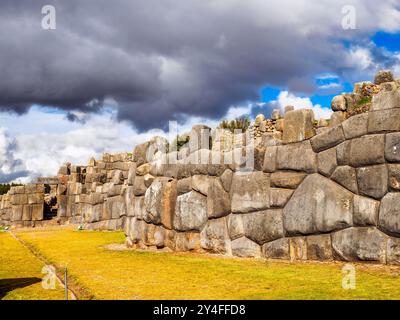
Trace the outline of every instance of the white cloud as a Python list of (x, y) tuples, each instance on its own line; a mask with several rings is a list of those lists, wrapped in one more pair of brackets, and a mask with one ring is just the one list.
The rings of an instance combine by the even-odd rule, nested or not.
[(299, 97), (287, 91), (281, 91), (278, 96), (277, 100), (271, 102), (272, 104), (276, 104), (279, 108), (284, 109), (284, 107), (289, 105), (294, 106), (295, 109), (313, 109), (316, 119), (323, 118), (330, 118), (331, 114), (332, 114), (332, 110), (325, 108), (318, 104), (313, 104), (309, 97)]

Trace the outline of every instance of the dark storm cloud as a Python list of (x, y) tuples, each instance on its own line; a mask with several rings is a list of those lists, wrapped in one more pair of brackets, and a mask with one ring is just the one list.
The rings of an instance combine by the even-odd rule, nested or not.
[[(312, 92), (315, 87), (313, 75), (323, 72), (333, 72), (340, 75), (352, 70), (340, 40), (353, 37), (363, 37), (375, 27), (369, 25), (369, 15), (362, 10), (363, 16), (359, 18), (362, 28), (348, 35), (340, 27), (342, 5), (351, 2), (362, 3), (363, 9), (374, 2), (346, 1), (342, 4), (338, 2), (296, 1), (176, 0), (111, 1), (107, 0), (29, 1), (4, 1), (0, 2), (0, 68), (1, 72), (0, 91), (0, 109), (23, 113), (33, 104), (48, 105), (69, 111), (98, 112), (106, 99), (111, 98), (118, 103), (118, 119), (131, 121), (138, 129), (166, 126), (168, 120), (179, 119), (188, 115), (221, 117), (230, 105), (258, 99), (259, 88), (264, 85), (287, 86), (294, 92)], [(57, 16), (57, 29), (48, 31), (41, 29), (41, 7), (48, 4), (55, 5)], [(378, 7), (391, 7), (392, 1)]]

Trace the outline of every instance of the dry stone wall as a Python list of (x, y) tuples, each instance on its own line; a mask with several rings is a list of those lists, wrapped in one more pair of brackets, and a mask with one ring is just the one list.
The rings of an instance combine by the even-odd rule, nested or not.
[[(211, 132), (210, 128), (200, 125), (193, 127), (188, 144), (179, 150), (168, 144), (166, 139), (158, 137), (135, 147), (132, 154), (104, 154), (101, 160), (91, 159), (87, 166), (64, 165), (59, 169), (57, 189), (57, 218), (60, 223), (75, 223), (92, 230), (124, 230), (128, 247), (163, 250), (206, 252), (245, 257), (299, 260), (325, 260), (370, 261), (395, 264), (400, 262), (400, 84), (389, 77), (381, 75), (375, 84), (362, 84), (355, 86), (355, 92), (335, 97), (332, 102), (333, 115), (330, 121), (315, 120), (312, 110), (295, 110), (288, 106), (283, 115), (276, 111), (271, 119), (258, 117), (250, 133), (235, 137), (229, 132)], [(23, 192), (13, 190), (1, 198), (2, 220), (6, 216), (21, 220), (25, 206), (34, 206), (27, 200), (26, 187)], [(358, 104), (367, 94), (371, 99), (368, 108)]]

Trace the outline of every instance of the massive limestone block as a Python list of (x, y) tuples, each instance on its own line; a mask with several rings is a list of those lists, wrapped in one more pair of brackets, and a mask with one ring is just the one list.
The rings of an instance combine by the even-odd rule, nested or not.
[(203, 229), (200, 234), (200, 243), (202, 248), (206, 250), (214, 253), (225, 254), (230, 254), (230, 242), (231, 242), (229, 237), (226, 219), (224, 216), (224, 218), (216, 219), (209, 220)]
[(230, 192), (233, 175), (233, 171), (229, 169), (226, 169), (223, 173), (220, 178), (224, 189), (226, 190), (224, 191)]
[(266, 242), (274, 240), (280, 238), (284, 236), (283, 224), (282, 219), (282, 210), (278, 209), (272, 209), (250, 213), (243, 215), (243, 221), (244, 233), (247, 238), (256, 242), (261, 245)]
[(268, 259), (283, 259), (288, 260), (290, 259), (289, 244), (289, 239), (287, 238), (282, 238), (269, 242), (265, 243), (262, 247), (263, 256)]
[(337, 165), (336, 154), (336, 150), (335, 148), (331, 148), (329, 149), (321, 152), (317, 154), (318, 167), (318, 171), (322, 174), (329, 177), (333, 172), (335, 169)]
[(388, 171), (386, 165), (382, 164), (383, 165), (377, 165), (365, 167), (357, 168), (356, 172), (357, 174), (358, 186), (360, 194), (372, 197), (378, 199), (382, 198), (386, 194), (388, 187)]
[(386, 134), (385, 155), (386, 159), (391, 162), (400, 162), (400, 132), (395, 132), (397, 133), (390, 133)]
[(385, 264), (386, 258), (386, 248), (387, 236), (374, 227), (354, 227), (345, 229), (332, 234), (332, 246), (334, 250), (334, 254), (336, 258), (346, 261), (379, 261)]
[(277, 150), (277, 146), (268, 146), (266, 149), (264, 157), (263, 170), (265, 172), (271, 173), (276, 171), (276, 166)]
[(136, 216), (138, 220), (143, 220), (144, 218), (147, 214), (146, 208), (144, 200), (144, 196), (140, 196), (142, 197), (135, 197), (134, 210), (134, 216)]
[(368, 133), (374, 133), (390, 131), (400, 131), (400, 107), (395, 109), (382, 110), (374, 111), (369, 113), (368, 124)]
[(378, 218), (379, 206), (380, 205), (379, 201), (374, 200), (366, 197), (355, 195), (354, 200), (354, 206), (353, 221), (355, 226), (366, 226), (371, 225), (376, 226), (378, 222)]
[(133, 163), (129, 163), (128, 175), (127, 180), (128, 185), (132, 186), (134, 183), (134, 182), (136, 175), (136, 163), (132, 162)]
[(337, 161), (338, 165), (342, 166), (345, 165), (349, 165), (350, 163), (350, 156), (351, 140), (347, 141), (345, 141), (336, 146), (336, 153)]
[(145, 175), (150, 173), (152, 168), (151, 164), (149, 163), (145, 163), (138, 167), (137, 167), (136, 171), (136, 175), (141, 176), (145, 176)]
[(398, 236), (400, 235), (400, 193), (388, 193), (381, 201), (380, 209), (379, 214), (379, 227), (384, 230), (391, 234)]
[(270, 188), (270, 207), (272, 207), (283, 208), (286, 204), (292, 195), (294, 191), (290, 189), (276, 188)]
[(124, 179), (123, 172), (120, 170), (115, 170), (112, 177), (111, 182), (112, 183), (116, 185), (121, 184), (123, 183)]
[(147, 189), (147, 188), (145, 184), (144, 177), (142, 176), (136, 176), (134, 182), (133, 187), (133, 191), (135, 196), (139, 196), (144, 195)]
[(209, 218), (218, 218), (227, 215), (231, 212), (230, 197), (228, 192), (226, 192), (219, 178), (215, 178), (210, 181), (207, 200), (207, 212)]
[(193, 190), (197, 191), (201, 193), (206, 196), (207, 196), (208, 191), (210, 183), (213, 178), (210, 177), (206, 175), (194, 175), (192, 178), (192, 186)]
[(389, 186), (392, 190), (399, 191), (400, 189), (400, 164), (389, 164), (388, 167), (389, 182)]
[(107, 219), (117, 219), (121, 217), (126, 215), (126, 210), (124, 198), (121, 196), (117, 196), (113, 197), (107, 198), (104, 204), (104, 218)]
[(121, 194), (122, 192), (122, 185), (116, 185), (113, 183), (109, 183), (111, 184), (106, 184), (102, 186), (108, 186), (107, 196), (110, 197), (116, 196)]
[(400, 263), (400, 239), (398, 238), (389, 237), (389, 238), (387, 242), (387, 251), (386, 256), (387, 254), (387, 261), (386, 259), (387, 264), (394, 264), (399, 265)]
[(322, 232), (327, 232), (351, 226), (352, 222), (353, 198), (353, 194), (347, 190), (330, 180), (318, 174), (314, 174), (305, 178), (305, 179), (295, 192), (283, 210), (283, 214), (284, 228), (288, 234), (308, 234)]
[(301, 172), (276, 172), (271, 174), (271, 186), (274, 187), (281, 188), (296, 189), (300, 183), (304, 180), (306, 174)]
[(314, 112), (310, 109), (302, 109), (298, 110), (294, 110), (286, 113), (284, 117), (284, 121), (283, 140), (285, 143), (289, 143), (302, 141), (310, 138), (315, 135), (315, 131), (313, 126), (314, 118)]
[(12, 208), (11, 217), (11, 221), (18, 221), (22, 220), (23, 212), (23, 205), (13, 205)]
[(175, 229), (179, 231), (190, 231), (192, 230), (201, 231), (201, 230), (207, 221), (207, 201), (206, 197), (199, 193), (195, 191), (190, 192), (177, 197), (177, 199), (173, 224)]
[(376, 164), (380, 164), (385, 162), (384, 152), (385, 146), (385, 139), (384, 135), (368, 135), (358, 138), (356, 138), (351, 141), (350, 154), (350, 164), (355, 167), (360, 167), (360, 166)]
[(343, 129), (344, 133), (346, 139), (350, 139), (359, 137), (367, 134), (368, 118), (368, 113), (363, 113), (351, 117), (344, 121), (342, 124)]
[(261, 172), (235, 172), (232, 179), (231, 196), (231, 206), (232, 212), (247, 212), (265, 209), (269, 207), (269, 188), (270, 182), (268, 174)]
[(331, 179), (354, 193), (358, 193), (358, 189), (356, 171), (353, 167), (347, 166), (340, 166), (336, 168), (331, 177)]
[(227, 217), (228, 229), (229, 235), (231, 240), (233, 240), (244, 236), (244, 231), (243, 218), (244, 214), (231, 214)]
[(144, 218), (145, 221), (149, 223), (159, 224), (161, 223), (165, 228), (170, 229), (172, 228), (174, 214), (177, 195), (176, 184), (176, 180), (173, 180), (165, 178), (157, 178), (151, 185), (147, 190), (145, 195), (144, 202), (146, 209), (147, 214)]
[(147, 153), (150, 143), (151, 142), (146, 142), (136, 146), (133, 151), (133, 161), (137, 164), (135, 165), (139, 166), (145, 163), (149, 162), (149, 160), (147, 158)]
[(382, 110), (397, 108), (400, 108), (400, 90), (381, 90), (380, 92), (372, 97), (372, 100), (371, 111)]
[(315, 152), (320, 152), (327, 149), (331, 148), (337, 145), (345, 140), (345, 137), (343, 131), (342, 125), (338, 125), (323, 132), (314, 137), (310, 140), (311, 144), (312, 147)]
[(236, 239), (231, 242), (232, 254), (232, 255), (240, 257), (245, 257), (260, 258), (261, 256), (261, 247), (256, 243), (245, 237), (241, 237), (241, 238)]
[(317, 172), (317, 159), (316, 155), (311, 147), (309, 140), (301, 142), (282, 146), (277, 146), (277, 153), (276, 160), (277, 162), (276, 169), (287, 170), (304, 171), (308, 173), (312, 173)]
[(315, 235), (306, 237), (307, 249), (307, 259), (312, 260), (332, 260), (333, 256), (331, 242), (331, 237), (328, 233), (323, 235)]

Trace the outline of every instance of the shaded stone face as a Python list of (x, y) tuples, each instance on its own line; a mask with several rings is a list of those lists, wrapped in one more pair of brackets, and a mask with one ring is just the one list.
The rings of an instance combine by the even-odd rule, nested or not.
[(330, 180), (318, 174), (314, 174), (307, 177), (296, 190), (283, 210), (283, 217), (284, 227), (287, 233), (292, 235), (301, 234), (309, 234), (321, 232), (327, 232), (351, 226), (352, 222), (353, 200), (353, 194)]
[(306, 238), (307, 246), (307, 259), (312, 260), (332, 260), (333, 258), (332, 248), (331, 243), (331, 239), (330, 235), (317, 235), (313, 236), (309, 236)]
[(400, 236), (400, 193), (389, 193), (382, 199), (379, 214), (379, 227), (391, 234), (398, 236)]
[(241, 212), (247, 212), (265, 209), (269, 207), (269, 175), (262, 172), (241, 173), (235, 172), (233, 176), (231, 190), (231, 206), (232, 212), (240, 213)]
[(350, 164), (355, 167), (358, 167), (366, 165), (381, 164), (385, 162), (384, 152), (385, 148), (385, 135), (368, 135), (362, 137), (351, 140), (350, 155)]
[(400, 162), (400, 133), (387, 133), (386, 136), (385, 152), (385, 156), (388, 161), (395, 162)]
[(230, 243), (230, 239), (228, 233), (227, 223), (226, 218), (222, 218), (216, 219), (209, 220), (203, 229), (200, 234), (200, 239), (201, 247), (206, 250), (214, 253), (227, 254), (231, 253)]
[(358, 228), (350, 228), (339, 231), (332, 234), (332, 246), (334, 250), (334, 254), (338, 259), (346, 261), (379, 261), (385, 264), (386, 260), (385, 256), (387, 236), (374, 227), (360, 227)]
[(268, 210), (260, 211), (243, 215), (243, 225), (244, 235), (249, 239), (261, 245), (266, 242), (274, 240), (280, 238), (284, 236), (283, 224), (282, 219), (282, 210), (278, 209), (272, 209)]
[(358, 189), (356, 171), (353, 167), (347, 166), (340, 166), (336, 168), (331, 177), (331, 179), (354, 193), (358, 194)]
[(282, 238), (269, 242), (265, 243), (262, 248), (262, 252), (264, 257), (268, 259), (283, 259), (288, 260), (290, 259), (289, 246), (289, 239), (287, 238)]
[(335, 169), (337, 165), (336, 154), (336, 149), (334, 148), (330, 148), (330, 149), (320, 152), (317, 157), (318, 163), (318, 171), (322, 174), (329, 177), (333, 172)]
[(359, 114), (351, 117), (342, 122), (342, 125), (344, 133), (346, 139), (350, 139), (359, 137), (363, 135), (367, 134), (368, 120), (368, 113), (362, 113), (364, 114)]
[(378, 199), (382, 198), (386, 194), (388, 186), (388, 171), (386, 165), (382, 164), (383, 165), (379, 165), (357, 168), (357, 177), (359, 190), (360, 194)]
[(353, 219), (354, 225), (361, 226), (367, 226), (369, 225), (376, 226), (378, 222), (379, 205), (380, 205), (379, 201), (374, 200), (366, 197), (355, 195), (354, 198), (354, 210)]
[(241, 238), (236, 239), (231, 242), (232, 252), (233, 256), (243, 257), (247, 257), (260, 258), (261, 256), (261, 247), (256, 243), (245, 237), (241, 237)]
[(338, 125), (314, 137), (310, 140), (311, 142), (312, 147), (315, 152), (320, 152), (327, 149), (331, 148), (339, 144), (345, 140), (345, 138), (342, 127), (341, 125)]
[(312, 173), (317, 172), (317, 157), (310, 145), (310, 141), (305, 141), (303, 142), (295, 143), (281, 146), (277, 146), (276, 169), (286, 170), (303, 171), (308, 173)]
[(314, 112), (310, 109), (301, 109), (299, 110), (295, 110), (285, 113), (284, 122), (283, 135), (283, 139), (284, 143), (299, 142), (310, 138), (315, 135), (315, 131), (313, 126), (314, 118)]

